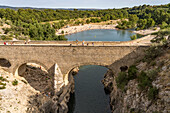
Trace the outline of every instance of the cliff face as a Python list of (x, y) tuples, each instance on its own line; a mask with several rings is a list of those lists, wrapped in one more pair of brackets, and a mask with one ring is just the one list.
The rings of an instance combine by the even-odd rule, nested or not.
[(68, 85), (63, 87), (59, 92), (53, 93), (54, 92), (53, 85), (53, 81), (52, 77), (48, 75), (48, 73), (44, 71), (39, 68), (28, 65), (24, 74), (20, 76), (14, 76), (13, 74), (9, 73), (2, 68), (0, 66), (0, 113), (51, 113), (66, 113), (68, 112), (68, 108), (67, 104), (69, 100), (70, 96), (70, 92), (72, 92), (73, 94), (74, 88), (74, 81), (72, 76), (70, 76)]
[(10, 73), (9, 73), (4, 70), (0, 68), (0, 100), (0, 112), (5, 113), (24, 113), (26, 112), (28, 107), (29, 101), (30, 96), (35, 95), (40, 93), (37, 91), (28, 84), (25, 80), (14, 76)]
[(157, 113), (157, 112), (161, 113), (166, 113), (170, 112), (170, 60), (170, 50), (166, 48), (162, 49), (161, 50), (161, 54), (157, 56), (158, 57), (152, 59), (146, 60), (146, 56), (145, 55), (145, 60), (139, 61), (137, 62), (139, 63), (135, 63), (137, 70), (135, 74), (135, 78), (127, 80), (126, 82), (125, 80), (119, 77), (119, 79), (123, 80), (119, 83), (118, 80), (118, 76), (122, 76), (121, 75), (120, 73), (124, 73), (124, 75), (129, 76), (129, 69), (125, 70), (123, 70), (118, 74), (114, 75), (111, 71), (108, 71), (103, 82), (105, 86), (106, 91), (110, 91), (110, 97), (111, 101), (110, 103), (112, 110), (113, 113), (137, 113), (144, 112), (149, 113), (153, 112)]

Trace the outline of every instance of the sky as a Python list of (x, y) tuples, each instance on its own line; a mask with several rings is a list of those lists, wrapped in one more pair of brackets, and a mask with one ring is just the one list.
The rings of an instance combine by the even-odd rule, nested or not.
[(130, 7), (137, 6), (145, 4), (150, 5), (157, 5), (166, 4), (170, 3), (170, 0), (0, 0), (0, 5), (12, 6), (17, 7), (29, 7), (46, 8), (99, 8), (103, 9), (110, 8), (115, 8)]

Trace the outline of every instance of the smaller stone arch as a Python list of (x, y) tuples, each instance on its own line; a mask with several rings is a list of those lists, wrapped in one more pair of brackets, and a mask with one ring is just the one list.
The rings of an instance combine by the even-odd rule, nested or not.
[(52, 94), (54, 94), (54, 75), (49, 74), (48, 70), (47, 70), (48, 68), (44, 64), (37, 61), (23, 61), (25, 62), (21, 62), (14, 68), (16, 68), (15, 71), (15, 75), (18, 79), (23, 80), (25, 80), (30, 86), (36, 90), (44, 93), (47, 94), (50, 92)]
[(26, 66), (28, 63), (31, 64), (37, 64), (41, 67), (39, 68), (43, 68), (44, 70), (44, 71), (48, 72), (48, 67), (42, 63), (38, 61), (32, 60), (28, 61), (21, 62), (14, 67), (13, 72), (15, 76), (21, 75), (24, 71), (25, 73)]
[(11, 67), (11, 65), (10, 61), (4, 58), (0, 58), (0, 66), (2, 67), (6, 67), (7, 68)]

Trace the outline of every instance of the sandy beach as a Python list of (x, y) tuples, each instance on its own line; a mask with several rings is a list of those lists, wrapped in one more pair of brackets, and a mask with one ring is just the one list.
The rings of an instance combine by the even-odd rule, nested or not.
[(153, 29), (147, 29), (135, 31), (133, 32), (135, 33), (143, 35), (146, 35), (154, 33), (159, 31), (161, 29), (158, 27), (157, 26), (155, 30)]
[[(85, 24), (87, 25), (73, 26), (67, 27), (60, 29), (56, 32), (56, 35), (67, 35), (75, 33), (84, 31), (88, 30), (99, 29), (116, 29), (117, 24), (111, 25), (99, 25)], [(60, 33), (63, 31), (64, 31), (64, 34)]]
[[(100, 25), (88, 24), (84, 24), (86, 25), (72, 26), (68, 26), (58, 30), (57, 32), (56, 30), (56, 35), (67, 35), (75, 33), (84, 31), (88, 30), (99, 29), (118, 29), (116, 28), (117, 24), (107, 25)], [(148, 29), (136, 31), (133, 31), (134, 33), (144, 35), (148, 35), (159, 31), (160, 29), (159, 27), (155, 27), (157, 28), (155, 29), (151, 28), (153, 29)], [(64, 31), (64, 34), (60, 33), (63, 31)]]

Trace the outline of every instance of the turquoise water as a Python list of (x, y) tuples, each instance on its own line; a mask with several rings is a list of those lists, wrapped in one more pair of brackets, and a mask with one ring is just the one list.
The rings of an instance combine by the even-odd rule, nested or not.
[(104, 87), (102, 83), (101, 84), (101, 80), (103, 80), (104, 75), (107, 71), (107, 68), (99, 66), (92, 65), (90, 66), (86, 66), (80, 67), (80, 69), (79, 73), (75, 76), (74, 75), (75, 83), (75, 92), (71, 97), (69, 105), (69, 113), (111, 113), (109, 102), (109, 95), (106, 95), (104, 91)]
[[(89, 41), (127, 41), (131, 40), (130, 37), (131, 36), (135, 34), (128, 30), (115, 30), (109, 29), (111, 30), (101, 29), (98, 29), (94, 30), (89, 30), (81, 32), (80, 32), (73, 34), (64, 36), (69, 40), (67, 41), (75, 41), (77, 39), (80, 41), (84, 41), (82, 40)], [(138, 35), (136, 36), (140, 37), (142, 36)]]

